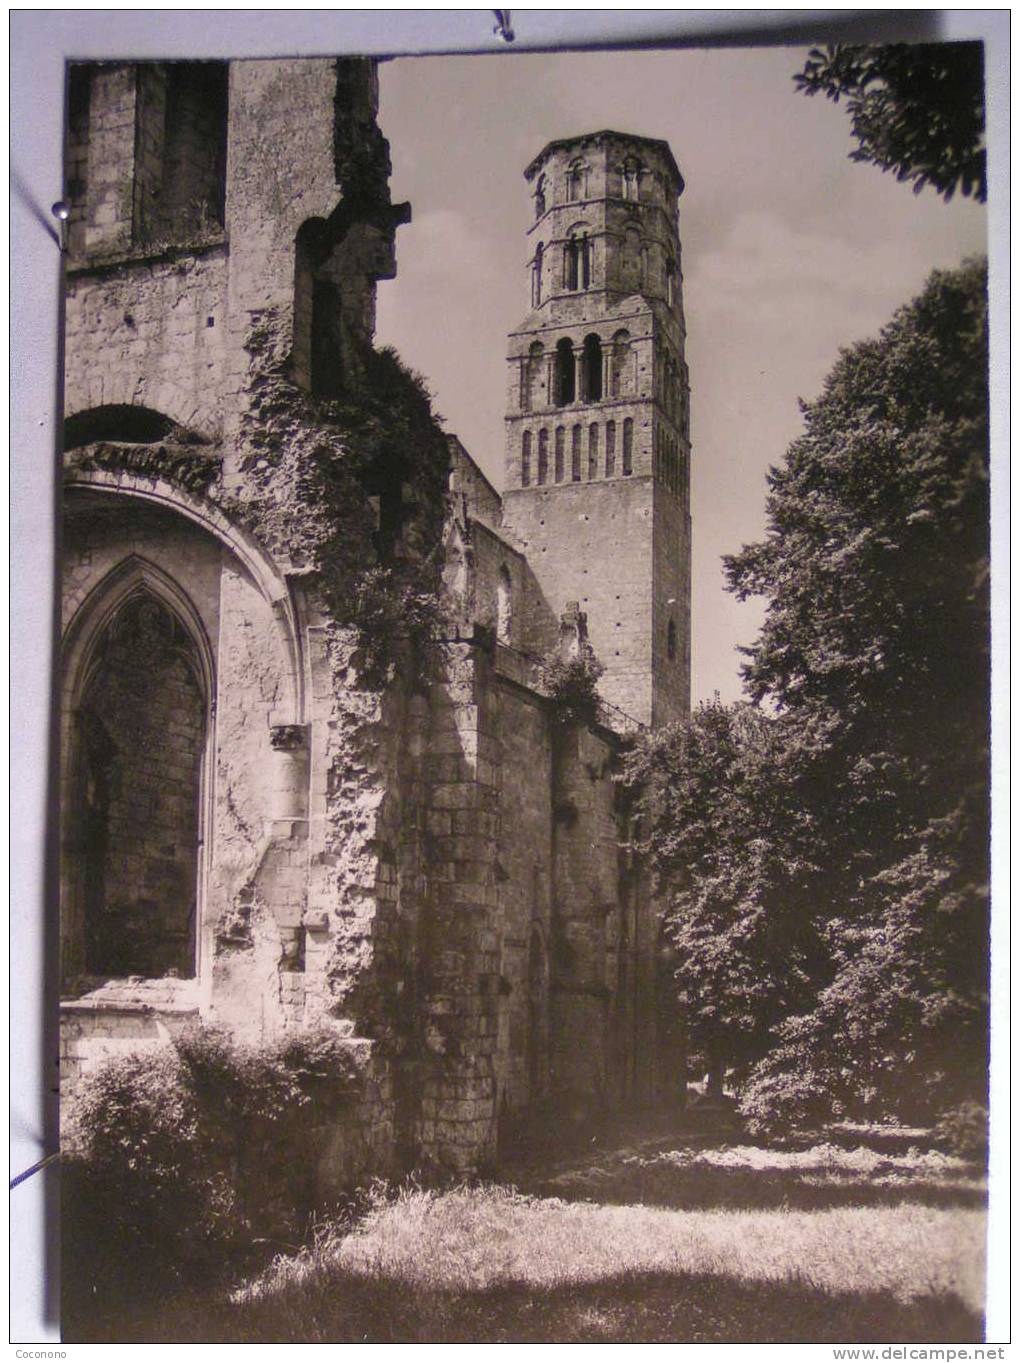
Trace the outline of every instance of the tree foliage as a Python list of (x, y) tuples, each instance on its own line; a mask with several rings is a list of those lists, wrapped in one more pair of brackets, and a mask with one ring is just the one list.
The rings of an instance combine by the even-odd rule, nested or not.
[(787, 726), (750, 705), (713, 702), (699, 706), (689, 721), (649, 735), (628, 757), (625, 779), (632, 789), (644, 848), (669, 896), (664, 926), (675, 949), (677, 982), (691, 1040), (712, 1076), (729, 1066), (743, 1072), (768, 1051), (771, 1027), (807, 1005), (821, 963), (814, 905), (820, 877), (813, 855), (815, 816), (796, 796), (798, 751)]
[(717, 1021), (728, 1064), (752, 1066), (743, 1093), (744, 1111), (760, 1124), (837, 1114), (927, 1116), (954, 1103), (981, 1100), (986, 1072), (988, 968), (988, 453), (986, 288), (984, 264), (972, 261), (956, 271), (934, 273), (920, 297), (899, 311), (877, 339), (845, 349), (816, 401), (803, 406), (805, 429), (769, 477), (767, 537), (725, 560), (730, 591), (767, 598), (765, 621), (743, 671), (752, 707), (702, 707), (687, 725), (649, 739), (632, 761), (632, 778), (643, 782), (648, 844), (668, 897), (670, 924), (681, 955), (678, 978), (697, 1037)]
[(948, 201), (956, 190), (985, 202), (987, 191), (984, 128), (983, 48), (979, 42), (875, 46), (839, 45), (811, 51), (802, 72), (793, 77), (798, 88), (808, 96), (822, 92), (836, 103), (845, 97), (857, 146), (850, 159), (871, 163), (896, 173), (898, 180), (913, 181), (915, 194), (930, 183)]

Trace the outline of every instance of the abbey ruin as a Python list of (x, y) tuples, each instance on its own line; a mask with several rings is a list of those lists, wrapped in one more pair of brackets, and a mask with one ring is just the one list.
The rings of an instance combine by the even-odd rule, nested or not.
[[(104, 1057), (159, 1044), (196, 1018), (253, 1041), (324, 1025), (343, 1038), (363, 1077), (355, 1114), (322, 1139), (322, 1185), (423, 1160), (468, 1171), (492, 1156), (502, 1135), (530, 1117), (644, 1103), (681, 1092), (684, 1066), (651, 882), (631, 847), (630, 815), (615, 776), (628, 734), (684, 716), (689, 706), (690, 527), (688, 394), (677, 203), (684, 182), (666, 143), (606, 130), (549, 143), (525, 170), (533, 205), (528, 312), (509, 338), (504, 491), (497, 492), (458, 441), (438, 428), (415, 381), (372, 343), (377, 282), (395, 277), (395, 239), (411, 208), (391, 202), (373, 62), (347, 59), (73, 66), (69, 75), (63, 560), (61, 1070), (66, 1094)], [(549, 677), (594, 677), (593, 656), (603, 665), (597, 708), (572, 714)]]

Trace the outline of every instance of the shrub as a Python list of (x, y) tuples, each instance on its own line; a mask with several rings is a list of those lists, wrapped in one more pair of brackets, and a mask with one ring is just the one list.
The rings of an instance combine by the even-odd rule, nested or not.
[(935, 1139), (953, 1154), (966, 1158), (987, 1160), (989, 1140), (989, 1113), (987, 1107), (977, 1101), (966, 1101), (944, 1113), (935, 1128)]
[(597, 720), (600, 706), (598, 683), (605, 669), (589, 649), (576, 657), (564, 658), (556, 651), (548, 655), (542, 663), (540, 671), (541, 684), (553, 703), (555, 717), (563, 727), (591, 724)]
[(140, 1289), (157, 1281), (194, 1278), (246, 1253), (257, 1239), (291, 1238), (300, 1230), (314, 1203), (314, 1126), (337, 1117), (356, 1091), (355, 1069), (341, 1041), (328, 1031), (298, 1034), (272, 1046), (241, 1046), (220, 1030), (197, 1026), (180, 1033), (171, 1046), (106, 1062), (82, 1083), (71, 1114), (72, 1150), (65, 1164), (65, 1264), (85, 1269), (95, 1291), (128, 1280)]

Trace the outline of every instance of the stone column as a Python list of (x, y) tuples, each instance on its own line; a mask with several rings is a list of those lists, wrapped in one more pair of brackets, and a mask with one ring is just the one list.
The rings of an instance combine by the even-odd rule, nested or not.
[(308, 739), (307, 726), (296, 724), (274, 724), (269, 728), (273, 759), (268, 781), (269, 805), (268, 814), (274, 832), (282, 836), (289, 837), (294, 835), (293, 823), (306, 821), (308, 816)]

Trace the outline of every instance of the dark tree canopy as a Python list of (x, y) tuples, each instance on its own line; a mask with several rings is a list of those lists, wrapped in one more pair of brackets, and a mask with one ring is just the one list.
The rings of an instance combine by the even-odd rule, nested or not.
[(878, 338), (845, 349), (816, 401), (803, 405), (805, 429), (768, 477), (768, 535), (725, 560), (730, 591), (767, 598), (765, 621), (743, 671), (752, 705), (701, 707), (687, 724), (647, 738), (631, 760), (649, 849), (662, 886), (693, 1038), (738, 1071), (745, 1114), (759, 1122), (819, 1120), (837, 1113), (925, 1118), (956, 1102), (980, 1100), (987, 1070), (989, 753), (988, 470), (986, 279), (982, 261), (933, 275), (921, 295), (899, 311)]
[(852, 160), (868, 162), (896, 173), (898, 179), (913, 181), (915, 193), (929, 183), (948, 201), (957, 190), (984, 203), (987, 194), (982, 43), (970, 42), (910, 45), (866, 46), (842, 45), (812, 50), (803, 70), (793, 80), (805, 95), (824, 94), (837, 103), (845, 97), (858, 147), (849, 154)]

